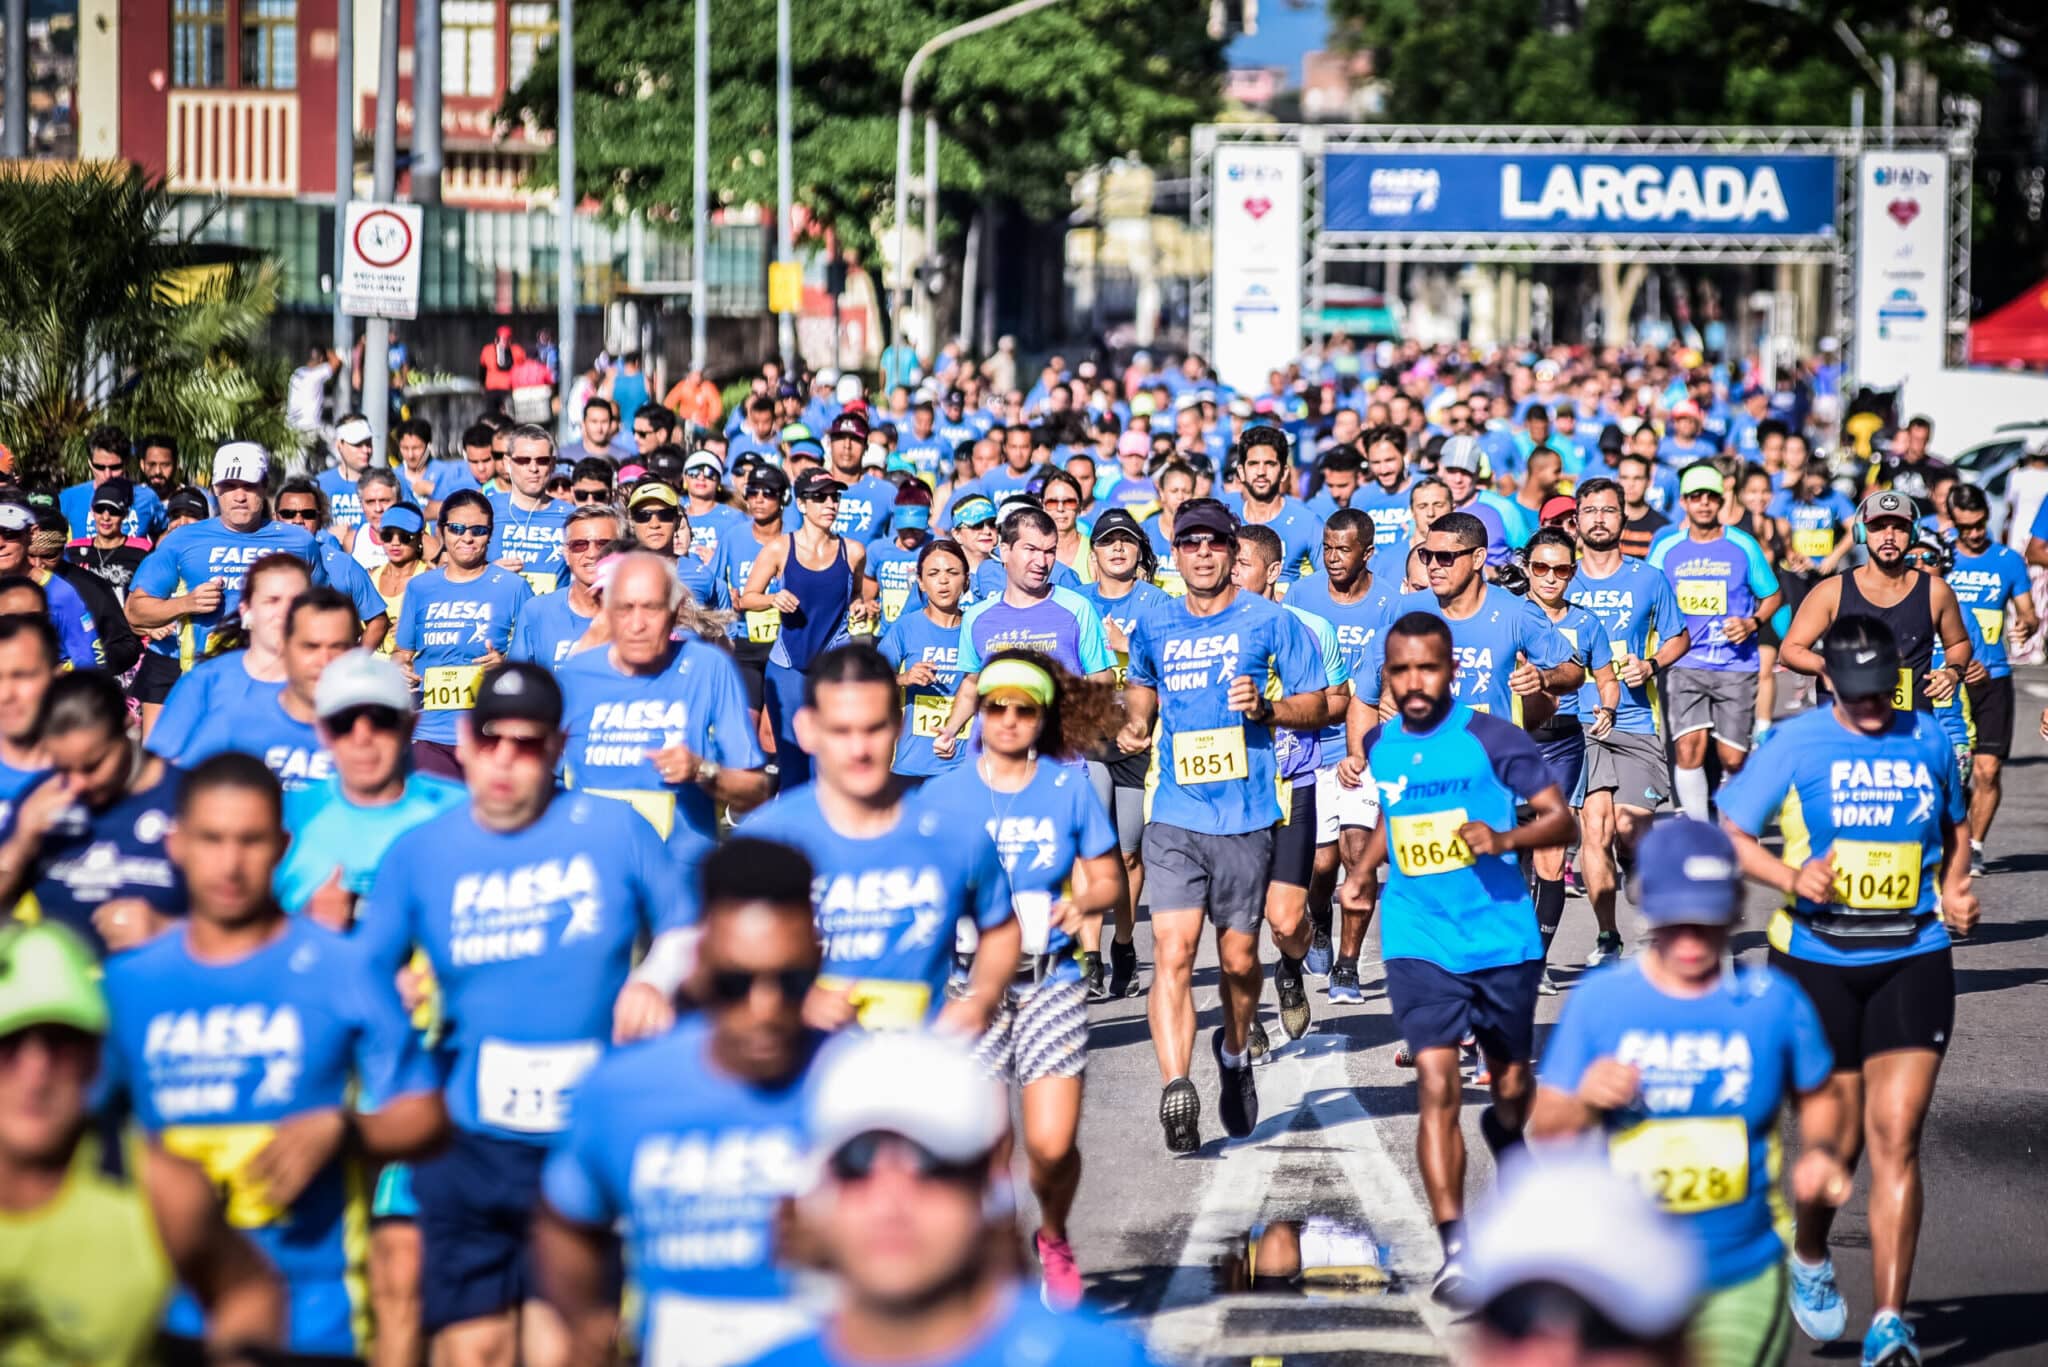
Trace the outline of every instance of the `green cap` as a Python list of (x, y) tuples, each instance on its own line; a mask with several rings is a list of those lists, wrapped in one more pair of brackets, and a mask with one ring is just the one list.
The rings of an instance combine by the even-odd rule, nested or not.
[(107, 1006), (98, 982), (99, 968), (90, 950), (74, 932), (55, 923), (0, 925), (0, 1038), (39, 1025), (65, 1025), (93, 1035), (106, 1035), (110, 1024)]
[(1725, 483), (1719, 471), (1710, 465), (1702, 464), (1691, 467), (1682, 476), (1680, 491), (1682, 497), (1703, 490), (1719, 495), (1725, 495)]

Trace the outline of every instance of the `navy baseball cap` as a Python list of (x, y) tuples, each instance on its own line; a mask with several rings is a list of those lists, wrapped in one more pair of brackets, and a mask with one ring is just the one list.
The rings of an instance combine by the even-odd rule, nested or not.
[(1654, 823), (1635, 853), (1638, 872), (1637, 907), (1644, 920), (1653, 927), (1677, 925), (1730, 926), (1741, 919), (1742, 887), (1736, 851), (1729, 837), (1715, 825), (1680, 816)]

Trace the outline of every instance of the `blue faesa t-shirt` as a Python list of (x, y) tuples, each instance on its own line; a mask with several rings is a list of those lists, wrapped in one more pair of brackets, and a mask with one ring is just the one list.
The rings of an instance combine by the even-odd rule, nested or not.
[(524, 578), (495, 564), (486, 564), (478, 578), (460, 583), (451, 581), (446, 570), (427, 571), (413, 578), (407, 587), (396, 632), (397, 649), (411, 653), (420, 710), (415, 737), (451, 745), (457, 740), (457, 718), (472, 708), (485, 668), (477, 662), (487, 653), (508, 651), (515, 619), (534, 597)]
[[(945, 1356), (921, 1358), (918, 1367), (1017, 1367), (1021, 1364), (1087, 1364), (1091, 1367), (1156, 1367), (1155, 1361), (1138, 1342), (1116, 1327), (1093, 1318), (1088, 1312), (1056, 1313), (1045, 1308), (1036, 1296), (1012, 1289), (1009, 1304), (996, 1320), (958, 1351)], [(757, 1359), (752, 1367), (865, 1367), (872, 1361), (840, 1349), (828, 1329), (794, 1341)]]
[[(1011, 902), (1020, 894), (1049, 896), (1056, 903), (1062, 896), (1076, 862), (1116, 851), (1117, 836), (1083, 769), (1041, 760), (1023, 790), (999, 793), (985, 782), (976, 764), (963, 765), (934, 780), (919, 795), (935, 810), (980, 821), (995, 844)], [(1046, 952), (1060, 959), (1050, 976), (1064, 980), (1079, 979), (1079, 965), (1067, 954), (1073, 940), (1056, 926), (1049, 933)]]
[[(1537, 606), (1497, 586), (1488, 585), (1478, 611), (1466, 619), (1449, 619), (1432, 593), (1426, 591), (1397, 597), (1387, 611), (1388, 627), (1410, 612), (1422, 612), (1442, 618), (1450, 628), (1456, 667), (1452, 683), (1452, 698), (1478, 711), (1519, 722), (1520, 702), (1508, 682), (1521, 657), (1539, 669), (1553, 669), (1573, 656), (1569, 644)], [(1384, 635), (1374, 645), (1375, 659), (1384, 661)]]
[(861, 544), (888, 533), (888, 525), (893, 512), (897, 489), (893, 483), (872, 472), (843, 488), (833, 530), (837, 535), (848, 537)]
[[(667, 1034), (618, 1049), (596, 1064), (577, 1091), (571, 1122), (546, 1162), (542, 1186), (548, 1205), (570, 1222), (622, 1231), (642, 1308), (637, 1339), (650, 1360), (660, 1360), (661, 1341), (680, 1329), (689, 1298), (771, 1302), (791, 1294), (791, 1274), (777, 1263), (774, 1231), (781, 1202), (800, 1193), (808, 1176), (805, 1075), (768, 1087), (728, 1075), (711, 1056), (711, 1026), (700, 1016), (685, 1019)], [(807, 1041), (805, 1069), (820, 1040)]]
[(147, 749), (176, 763), (192, 763), (182, 759), (196, 733), (208, 723), (222, 715), (237, 716), (244, 707), (276, 698), (283, 691), (284, 683), (251, 678), (246, 667), (246, 652), (237, 649), (203, 661), (181, 675), (170, 690), (145, 743)]
[[(137, 481), (132, 483), (132, 504), (120, 527), (124, 536), (154, 539), (159, 536), (167, 520), (161, 500), (148, 484)], [(58, 506), (69, 524), (71, 539), (91, 537), (95, 530), (90, 504), (98, 485), (89, 480), (65, 488), (58, 494)]]
[[(337, 536), (349, 529), (361, 526), (364, 522), (359, 490), (360, 481), (346, 478), (339, 468), (329, 468), (321, 473), (315, 481), (326, 497), (329, 509), (329, 526)], [(385, 464), (384, 468), (398, 476), (400, 502), (417, 507), (417, 501), (410, 487), (410, 479), (406, 472)]]
[(928, 534), (922, 534), (924, 539), (910, 549), (899, 545), (895, 536), (877, 538), (867, 543), (863, 574), (877, 584), (878, 602), (885, 625), (894, 623), (904, 612), (916, 587), (916, 568), (923, 546), (930, 541)]
[(1366, 514), (1374, 524), (1374, 548), (1406, 544), (1413, 536), (1414, 521), (1410, 489), (1404, 486), (1388, 492), (1376, 481), (1367, 481), (1360, 486), (1348, 505)]
[(625, 984), (639, 939), (690, 923), (696, 915), (691, 887), (650, 827), (624, 804), (586, 794), (556, 793), (540, 819), (515, 832), (481, 828), (468, 805), (456, 806), (394, 840), (360, 913), (357, 934), (388, 981), (417, 946), (425, 952), (440, 988), (454, 1064), (446, 1092), (451, 1119), (464, 1130), (541, 1146), (566, 1127), (575, 1086), (610, 1044), (614, 1001)]
[[(1357, 603), (1339, 604), (1332, 598), (1327, 574), (1304, 576), (1288, 594), (1286, 606), (1319, 616), (1331, 625), (1355, 693), (1376, 702), (1380, 692), (1378, 655), (1375, 646), (1389, 619), (1388, 612), (1398, 594), (1399, 582), (1375, 577)], [(1344, 715), (1340, 714), (1319, 734), (1320, 766), (1326, 768), (1336, 765), (1345, 757), (1347, 740)]]
[[(1280, 584), (1290, 586), (1318, 563), (1324, 522), (1305, 505), (1289, 495), (1281, 499), (1281, 510), (1270, 522), (1245, 524), (1262, 525), (1279, 537), (1283, 547)], [(1284, 596), (1291, 590), (1284, 586), (1281, 591)], [(1242, 517), (1241, 501), (1238, 514)]]
[(977, 827), (963, 825), (958, 814), (926, 800), (922, 791), (904, 796), (896, 827), (885, 835), (867, 839), (842, 835), (825, 819), (812, 784), (779, 795), (741, 822), (741, 833), (802, 849), (814, 866), (813, 898), (826, 978), (849, 989), (861, 1024), (870, 1028), (914, 1028), (938, 1013), (950, 970), (958, 920), (968, 918), (983, 930), (998, 927), (1014, 915), (994, 843)]
[(1966, 801), (1947, 735), (1931, 712), (1895, 711), (1887, 731), (1874, 737), (1849, 730), (1826, 705), (1779, 723), (1716, 799), (1725, 820), (1758, 839), (1775, 819), (1783, 834), (1782, 860), (1793, 869), (1831, 850), (1836, 876), (1833, 899), (1827, 904), (1799, 901), (1774, 913), (1766, 933), (1771, 946), (1797, 959), (1844, 966), (1884, 962), (1941, 950), (1951, 942), (1939, 914), (1937, 882), (1947, 830), (1965, 817)]
[(729, 652), (695, 636), (672, 644), (652, 675), (626, 675), (613, 664), (609, 647), (593, 648), (566, 660), (556, 670), (565, 698), (564, 778), (568, 787), (630, 802), (664, 841), (680, 830), (695, 837), (690, 843), (715, 841), (718, 833), (717, 812), (709, 792), (692, 777), (674, 785), (662, 781), (649, 752), (682, 746), (698, 757), (732, 770), (755, 770), (766, 765), (747, 707), (745, 685)]
[[(1568, 599), (1597, 618), (1608, 639), (1610, 659), (1618, 665), (1623, 658), (1650, 659), (1661, 644), (1688, 629), (1669, 579), (1641, 560), (1625, 557), (1615, 573), (1604, 578), (1591, 577), (1582, 561), (1567, 590)], [(1614, 724), (1616, 731), (1654, 735), (1658, 722), (1652, 682), (1636, 688), (1618, 678), (1619, 700)], [(1589, 679), (1579, 692), (1578, 708), (1589, 715), (1598, 704), (1597, 691)]]
[(281, 907), (298, 915), (320, 887), (337, 874), (342, 889), (360, 898), (368, 894), (388, 846), (406, 831), (469, 799), (465, 786), (437, 775), (409, 773), (401, 796), (393, 802), (371, 807), (357, 805), (344, 795), (336, 778), (286, 794), (285, 825), (293, 838), (272, 880)]
[[(712, 605), (721, 610), (736, 612), (729, 634), (735, 642), (746, 641), (763, 648), (770, 647), (780, 634), (780, 613), (773, 609), (740, 614), (734, 607), (736, 599), (745, 589), (753, 566), (766, 546), (753, 536), (751, 524), (745, 530), (722, 541), (709, 566), (712, 583)], [(765, 588), (770, 595), (780, 590), (781, 581), (778, 575)]]
[(1051, 658), (1069, 672), (1081, 676), (1113, 670), (1116, 663), (1109, 650), (1101, 620), (1090, 600), (1076, 589), (1053, 587), (1047, 597), (1028, 607), (1015, 607), (1000, 594), (977, 602), (964, 611), (959, 662), (964, 673), (978, 674), (986, 657), (1006, 648), (1032, 649)]
[(904, 612), (882, 635), (877, 647), (900, 675), (919, 662), (932, 666), (934, 682), (903, 687), (904, 719), (892, 768), (901, 775), (927, 777), (953, 769), (965, 756), (965, 747), (956, 748), (952, 760), (940, 760), (934, 752), (933, 741), (947, 719), (964, 674), (958, 661), (961, 627), (946, 628), (933, 623), (923, 609)]
[(322, 531), (316, 539), (320, 549), (323, 567), (331, 584), (350, 598), (355, 607), (360, 624), (366, 625), (375, 618), (388, 615), (388, 608), (368, 571), (348, 553), (331, 534)]
[(326, 584), (327, 574), (315, 538), (301, 527), (271, 520), (248, 532), (233, 531), (217, 517), (181, 527), (167, 534), (137, 567), (129, 589), (161, 599), (182, 595), (216, 578), (223, 584), (222, 604), (212, 613), (189, 615), (173, 635), (146, 643), (149, 650), (181, 660), (187, 669), (204, 652), (213, 632), (237, 610), (247, 568), (263, 556), (281, 552), (296, 555), (308, 565), (314, 584)]
[(283, 687), (266, 693), (264, 685), (256, 684), (236, 711), (210, 713), (196, 728), (174, 761), (186, 769), (213, 755), (231, 751), (257, 756), (274, 773), (287, 794), (325, 782), (333, 775), (332, 757), (320, 740), (314, 723), (293, 717), (285, 708)]
[(578, 612), (571, 600), (572, 587), (566, 583), (553, 593), (532, 599), (517, 613), (507, 654), (509, 659), (534, 662), (555, 669), (566, 659), (595, 619)]
[(1578, 716), (1583, 708), (1589, 715), (1599, 704), (1597, 688), (1591, 682), (1593, 671), (1613, 664), (1614, 659), (1609, 639), (1601, 622), (1587, 609), (1567, 603), (1563, 615), (1551, 623), (1571, 648), (1571, 657), (1586, 673), (1587, 683), (1559, 699), (1556, 706), (1556, 716)]
[(1638, 958), (1585, 979), (1543, 1047), (1539, 1085), (1574, 1094), (1591, 1064), (1606, 1057), (1638, 1069), (1641, 1086), (1635, 1105), (1603, 1115), (1603, 1140), (1614, 1168), (1642, 1183), (1648, 1195), (1671, 1214), (1684, 1219), (1705, 1248), (1708, 1289), (1722, 1290), (1750, 1279), (1785, 1255), (1774, 1225), (1774, 1190), (1782, 1162), (1777, 1125), (1788, 1101), (1825, 1085), (1834, 1062), (1813, 1004), (1790, 978), (1766, 966), (1732, 966), (1717, 987), (1702, 997), (1670, 997), (1647, 980)]
[(1241, 591), (1218, 613), (1198, 618), (1180, 598), (1141, 617), (1130, 637), (1129, 684), (1154, 690), (1158, 696), (1157, 781), (1149, 819), (1199, 834), (1232, 835), (1267, 829), (1282, 819), (1276, 792), (1276, 743), (1273, 726), (1254, 723), (1228, 706), (1227, 695), (1234, 677), (1277, 678), (1282, 698), (1324, 690), (1327, 674), (1312, 635), (1279, 605)]
[(1413, 732), (1402, 714), (1371, 729), (1362, 748), (1380, 796), (1389, 870), (1381, 901), (1382, 957), (1422, 959), (1453, 973), (1466, 973), (1540, 959), (1542, 951), (1529, 890), (1512, 852), (1477, 856), (1458, 834), (1465, 822), (1476, 821), (1501, 832), (1515, 827), (1517, 805), (1557, 783), (1553, 772), (1525, 731), (1506, 721), (1454, 702), (1432, 728)]
[[(488, 553), (491, 563), (517, 556), (523, 563), (520, 572), (534, 593), (544, 595), (554, 592), (565, 573), (561, 544), (572, 505), (549, 497), (540, 509), (523, 509), (514, 505), (512, 492), (503, 491), (490, 495), (493, 531)], [(458, 513), (458, 519), (467, 521), (474, 513)]]
[[(184, 916), (188, 906), (184, 880), (163, 844), (172, 824), (183, 773), (167, 764), (162, 775), (154, 784), (122, 796), (104, 809), (95, 810), (76, 800), (61, 812), (43, 838), (28, 872), (28, 886), (44, 919), (67, 925), (87, 941), (102, 958), (108, 948), (92, 924), (92, 914), (106, 901), (138, 897), (161, 915)], [(0, 823), (0, 842), (14, 834), (13, 810)]]
[(1678, 663), (1677, 668), (1755, 673), (1758, 667), (1759, 638), (1754, 632), (1739, 644), (1728, 642), (1721, 624), (1731, 616), (1754, 617), (1759, 603), (1779, 590), (1779, 582), (1759, 544), (1740, 528), (1724, 527), (1714, 539), (1704, 542), (1694, 540), (1689, 529), (1681, 529), (1653, 545), (1646, 563), (1668, 576), (1691, 636), (1691, 650)]
[(1983, 644), (1974, 646), (1974, 657), (1993, 678), (2007, 677), (2013, 672), (2005, 646), (2005, 614), (2007, 601), (2030, 594), (2030, 579), (2023, 557), (2010, 547), (1993, 542), (1982, 556), (1970, 556), (1959, 549), (1946, 579), (1965, 614), (1973, 620)]
[[(360, 1222), (368, 1219), (354, 1158), (346, 1153), (323, 1168), (288, 1210), (276, 1210), (246, 1167), (286, 1120), (313, 1110), (346, 1106), (371, 1114), (402, 1096), (432, 1091), (438, 1082), (399, 1001), (391, 972), (373, 968), (362, 947), (308, 920), (289, 917), (269, 944), (233, 962), (200, 961), (188, 948), (186, 930), (175, 929), (107, 963), (105, 986), (113, 1023), (104, 1058), (108, 1096), (127, 1095), (143, 1128), (166, 1150), (199, 1163), (223, 1195), (227, 1222), (251, 1238), (280, 1272), (290, 1292), (286, 1349), (295, 1354), (359, 1356), (349, 1281), (361, 1273)], [(181, 1293), (165, 1320), (168, 1332), (197, 1337), (202, 1331), (202, 1314), (190, 1295)]]
[(683, 511), (691, 532), (690, 554), (702, 564), (709, 566), (721, 544), (730, 537), (747, 534), (750, 523), (745, 513), (728, 504), (715, 503), (703, 513), (691, 512), (685, 504)]
[[(1311, 638), (1314, 650), (1322, 664), (1326, 689), (1351, 688), (1352, 676), (1332, 623), (1290, 602), (1283, 605), (1288, 613)], [(1279, 777), (1284, 780), (1295, 781), (1310, 777), (1324, 765), (1320, 738), (1327, 728), (1305, 732), (1283, 727), (1275, 729), (1275, 760)], [(1279, 698), (1278, 678), (1269, 675), (1265, 691), (1269, 697)], [(1332, 765), (1342, 758), (1341, 748), (1337, 756), (1329, 761)]]

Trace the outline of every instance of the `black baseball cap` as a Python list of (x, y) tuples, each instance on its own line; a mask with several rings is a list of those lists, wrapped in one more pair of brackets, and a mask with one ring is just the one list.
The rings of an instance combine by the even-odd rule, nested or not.
[(684, 479), (685, 459), (675, 451), (656, 451), (647, 457), (642, 463), (647, 475), (679, 487)]
[(190, 487), (175, 491), (165, 502), (166, 517), (189, 516), (204, 520), (212, 517), (212, 511), (204, 494)]
[(1091, 535), (1091, 543), (1098, 544), (1107, 541), (1110, 537), (1120, 535), (1130, 537), (1142, 547), (1149, 544), (1149, 540), (1140, 524), (1130, 512), (1122, 508), (1113, 508), (1099, 515), (1095, 521)]
[(1602, 428), (1597, 441), (1597, 449), (1604, 454), (1621, 452), (1625, 447), (1625, 438), (1618, 425), (1610, 424)]
[(561, 689), (552, 672), (532, 662), (519, 661), (495, 667), (483, 677), (469, 721), (477, 734), (489, 734), (492, 723), (508, 720), (537, 722), (552, 730), (560, 730), (564, 713), (564, 701)]
[(750, 496), (758, 492), (768, 493), (780, 500), (787, 501), (791, 491), (790, 479), (785, 472), (771, 465), (761, 464), (750, 470), (747, 475), (744, 487), (745, 493)]
[(92, 511), (103, 509), (124, 515), (132, 509), (134, 500), (132, 483), (128, 478), (116, 476), (108, 479), (94, 489), (90, 506)]
[(1226, 505), (1212, 498), (1194, 498), (1184, 502), (1174, 516), (1173, 536), (1176, 541), (1185, 533), (1202, 531), (1235, 540), (1238, 530), (1238, 520)]
[(1838, 697), (1856, 700), (1892, 695), (1898, 685), (1901, 663), (1896, 637), (1883, 622), (1870, 616), (1852, 615), (1836, 619), (1818, 645), (1829, 684)]
[(812, 501), (826, 495), (837, 496), (843, 493), (845, 485), (821, 468), (806, 471), (795, 484), (795, 499), (800, 502)]

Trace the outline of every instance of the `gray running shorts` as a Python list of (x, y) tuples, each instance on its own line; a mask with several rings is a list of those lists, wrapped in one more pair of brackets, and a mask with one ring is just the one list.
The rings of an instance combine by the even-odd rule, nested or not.
[(1117, 833), (1120, 853), (1128, 855), (1139, 851), (1144, 825), (1144, 789), (1115, 785), (1110, 768), (1100, 761), (1090, 760), (1087, 766), (1092, 787), (1105, 812), (1109, 815)]
[(1586, 792), (1610, 791), (1616, 805), (1634, 808), (1654, 814), (1670, 806), (1674, 789), (1666, 742), (1656, 734), (1611, 731), (1603, 737), (1588, 736), (1583, 784)]
[(1263, 923), (1266, 894), (1271, 871), (1274, 837), (1271, 828), (1238, 835), (1210, 835), (1155, 822), (1144, 827), (1143, 858), (1146, 869), (1145, 899), (1155, 913), (1201, 909), (1219, 929), (1256, 935)]
[(1709, 730), (1715, 740), (1746, 753), (1751, 748), (1755, 725), (1756, 673), (1750, 672), (1672, 668), (1667, 674), (1662, 687), (1668, 709), (1671, 735), (1674, 739), (1695, 732)]

